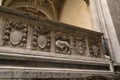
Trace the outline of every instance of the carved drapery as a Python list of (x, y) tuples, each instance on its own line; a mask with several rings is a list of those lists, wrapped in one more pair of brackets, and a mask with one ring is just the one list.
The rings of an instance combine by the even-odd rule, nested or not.
[[(54, 52), (58, 54), (73, 55), (85, 56), (89, 54), (91, 58), (92, 57), (98, 57), (98, 58), (102, 57), (102, 52), (103, 54), (102, 47), (101, 39), (100, 35), (91, 34), (87, 34), (84, 32), (75, 31), (75, 34), (71, 33), (72, 31), (72, 30), (70, 31), (66, 28), (56, 28), (55, 25), (50, 25), (49, 23), (41, 22), (36, 22), (32, 21), (32, 23), (23, 22), (22, 20), (14, 19), (8, 17), (4, 17), (3, 19), (4, 23), (4, 28), (2, 40), (3, 40), (2, 46), (5, 47), (9, 47), (20, 48), (27, 49), (27, 45), (30, 44), (30, 50), (46, 52)], [(28, 42), (29, 40), (30, 42), (30, 43)], [(51, 51), (52, 48), (53, 51)], [(30, 34), (31, 32), (31, 36)]]

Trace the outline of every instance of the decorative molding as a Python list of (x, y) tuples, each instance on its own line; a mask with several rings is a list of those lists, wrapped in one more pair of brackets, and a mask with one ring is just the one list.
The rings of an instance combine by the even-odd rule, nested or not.
[(91, 76), (86, 79), (87, 80), (113, 80), (109, 78), (108, 77), (100, 76), (99, 76)]
[[(3, 40), (2, 45), (2, 47), (22, 48), (36, 51), (47, 52), (52, 52), (57, 54), (70, 55), (76, 55), (84, 57), (93, 57), (98, 58), (103, 58), (103, 56), (101, 57), (101, 53), (102, 54), (104, 55), (102, 49), (101, 37), (102, 35), (101, 33), (84, 29), (69, 25), (44, 19), (40, 19), (28, 16), (26, 17), (27, 16), (22, 17), (22, 16), (23, 15), (19, 16), (21, 14), (17, 13), (16, 14), (16, 15), (19, 14), (18, 16), (8, 16), (8, 18), (3, 18), (4, 24), (5, 22), (2, 39)], [(14, 37), (14, 35), (17, 35), (17, 37)], [(75, 32), (74, 33), (74, 34), (71, 33)], [(21, 37), (22, 34), (22, 39)], [(25, 20), (27, 21), (24, 21)]]
[[(28, 78), (26, 77), (33, 78), (49, 78), (47, 77), (56, 78), (80, 78), (97, 75), (106, 76), (108, 76), (113, 77), (111, 76), (115, 74), (110, 69), (110, 60), (106, 59), (100, 56), (104, 53), (101, 48), (102, 48), (101, 38), (102, 34), (101, 33), (90, 30), (85, 29), (70, 25), (53, 21), (51, 21), (47, 19), (42, 19), (35, 18), (31, 16), (27, 16), (16, 11), (17, 10), (12, 10), (8, 8), (1, 8), (0, 6), (0, 16), (5, 16), (8, 18), (3, 18), (4, 24), (4, 26), (1, 25), (3, 29), (1, 33), (3, 34), (2, 36), (3, 44), (0, 48), (1, 68), (1, 77), (6, 78), (17, 78)], [(78, 50), (79, 54), (75, 56), (73, 53), (73, 48), (79, 49)], [(17, 38), (17, 41), (13, 35), (17, 35), (17, 33), (19, 37), (21, 34), (22, 32), (22, 39)], [(26, 44), (27, 45), (30, 44), (30, 48), (25, 49), (27, 50), (23, 50), (20, 48), (26, 48)], [(89, 56), (85, 54), (84, 54), (84, 51), (86, 51), (91, 55)], [(53, 51), (53, 53), (51, 49), (55, 49)], [(30, 75), (33, 73), (35, 75)], [(80, 56), (80, 55), (84, 55), (85, 56)], [(11, 66), (6, 66), (6, 65), (10, 65)], [(26, 74), (27, 72), (27, 76), (25, 76)], [(98, 78), (94, 78), (92, 79), (96, 79)], [(12, 34), (13, 38), (11, 36)], [(15, 64), (10, 64), (13, 63)]]

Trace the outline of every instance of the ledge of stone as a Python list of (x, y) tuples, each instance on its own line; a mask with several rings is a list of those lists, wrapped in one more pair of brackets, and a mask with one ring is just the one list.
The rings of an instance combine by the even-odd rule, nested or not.
[(106, 71), (90, 70), (83, 70), (71, 69), (67, 69), (51, 68), (38, 68), (22, 67), (15, 67), (11, 66), (13, 67), (7, 66), (8, 67), (2, 66), (4, 67), (0, 66), (0, 78), (85, 78), (91, 76), (102, 76), (113, 77), (113, 75), (114, 73), (110, 71)]
[(70, 63), (77, 64), (81, 63), (81, 64), (83, 63), (95, 65), (97, 64), (98, 65), (109, 65), (110, 61), (108, 59), (104, 58), (87, 57), (85, 56), (69, 55), (59, 54), (46, 52), (34, 51), (28, 50), (18, 49), (16, 50), (12, 48), (2, 48), (1, 46), (0, 51), (0, 58), (3, 59), (8, 59), (19, 60), (23, 60), (42, 61), (55, 62)]

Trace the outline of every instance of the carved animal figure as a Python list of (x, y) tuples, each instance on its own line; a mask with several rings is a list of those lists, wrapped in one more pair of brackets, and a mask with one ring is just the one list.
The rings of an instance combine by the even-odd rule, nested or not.
[(68, 52), (70, 48), (70, 46), (68, 42), (66, 41), (57, 40), (55, 43), (57, 48), (58, 47), (61, 51), (63, 51)]

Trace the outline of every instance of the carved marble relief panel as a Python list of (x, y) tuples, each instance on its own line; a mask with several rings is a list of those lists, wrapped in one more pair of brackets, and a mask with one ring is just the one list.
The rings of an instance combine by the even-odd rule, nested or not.
[[(59, 29), (61, 30), (55, 29), (57, 28), (53, 26), (55, 25), (51, 25), (48, 23), (37, 22), (36, 20), (35, 24), (34, 21), (29, 21), (33, 23), (26, 22), (24, 23), (18, 19), (4, 18), (3, 19), (4, 23), (5, 21), (4, 28), (2, 38), (3, 41), (1, 46), (6, 47), (22, 48), (27, 49), (25, 48), (36, 51), (53, 52), (60, 54), (75, 55), (86, 56), (95, 57), (99, 58), (102, 57), (101, 53), (103, 53), (102, 48), (101, 41), (101, 37), (96, 35), (91, 35), (89, 38), (88, 35), (89, 34), (81, 33), (79, 31), (72, 35), (73, 34), (69, 34), (69, 31), (65, 29), (61, 28)], [(29, 25), (27, 24), (29, 23)], [(63, 30), (65, 31), (62, 31)]]
[(87, 49), (86, 41), (85, 37), (81, 36), (78, 36), (74, 35), (73, 42), (73, 46), (74, 54), (77, 55), (82, 55), (80, 56), (86, 55)]
[(28, 31), (28, 26), (30, 25), (24, 24), (22, 22), (8, 18), (4, 18), (3, 21), (5, 22), (4, 26), (3, 39), (2, 37), (3, 41), (2, 46), (8, 46), (13, 47), (26, 48), (27, 39)]
[(36, 25), (35, 25), (33, 30), (32, 39), (32, 49), (35, 50), (46, 51), (50, 51), (51, 45), (51, 32), (50, 34), (51, 30), (48, 25), (44, 24), (45, 23), (41, 23)]
[(101, 38), (96, 36), (94, 37), (92, 37), (88, 38), (88, 42), (90, 54), (91, 57), (101, 57), (101, 48), (102, 50), (101, 45)]
[(65, 54), (71, 54), (71, 50), (70, 39), (70, 35), (69, 34), (57, 31), (55, 33), (55, 51), (56, 53)]

